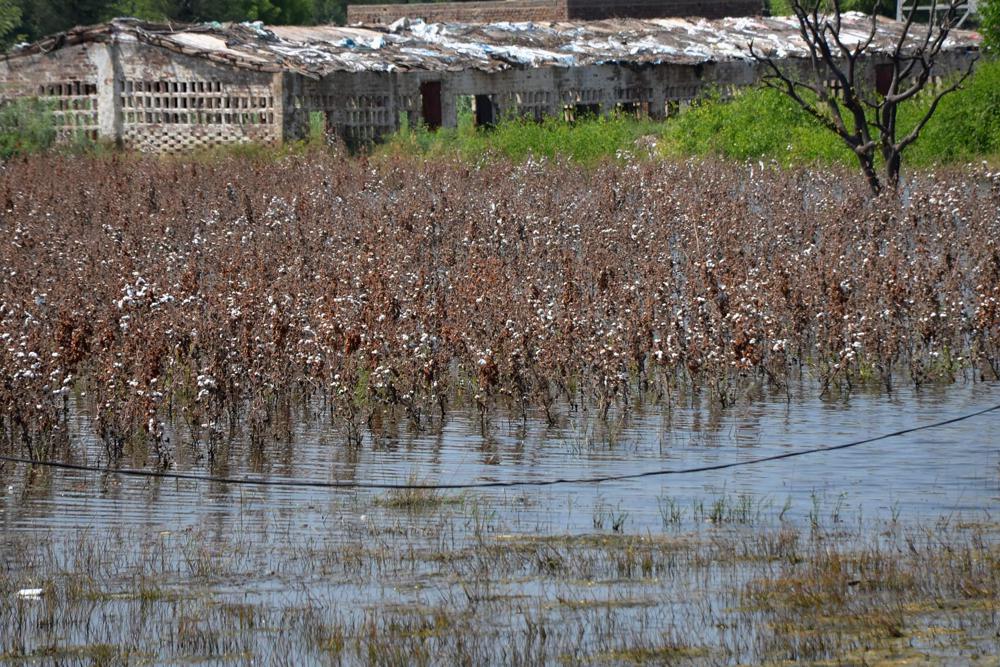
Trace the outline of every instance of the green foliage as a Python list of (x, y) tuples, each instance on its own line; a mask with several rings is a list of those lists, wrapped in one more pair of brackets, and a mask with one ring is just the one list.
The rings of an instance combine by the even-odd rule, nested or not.
[(0, 0), (0, 47), (5, 48), (9, 46), (12, 37), (20, 26), (22, 18), (22, 13), (20, 5), (16, 0)]
[[(764, 88), (744, 91), (728, 102), (714, 97), (703, 101), (667, 124), (662, 136), (664, 152), (671, 155), (715, 154), (742, 160), (756, 158), (774, 159), (784, 164), (816, 162), (854, 164), (854, 156), (833, 133), (827, 130), (779, 91)], [(962, 89), (944, 98), (917, 142), (908, 149), (907, 162), (919, 166), (1000, 155), (1000, 61), (983, 61)], [(899, 121), (901, 136), (913, 128), (930, 106), (935, 90), (929, 89), (908, 104), (900, 106)]]
[(716, 95), (700, 101), (668, 122), (662, 134), (664, 153), (677, 156), (696, 154), (716, 154), (741, 160), (765, 157), (787, 164), (812, 161), (829, 162), (847, 161), (851, 159), (851, 153), (836, 136), (822, 128), (815, 120), (779, 91), (767, 88), (743, 90), (730, 100), (722, 100)]
[(766, 6), (770, 16), (789, 16), (793, 14), (792, 5), (792, 0), (767, 0)]
[[(474, 127), (471, 115), (462, 114), (458, 129), (444, 128), (435, 132), (405, 126), (377, 150), (431, 156), (458, 154), (470, 160), (493, 154), (520, 161), (529, 156), (563, 156), (588, 165), (624, 152), (635, 153), (642, 137), (657, 137), (660, 152), (666, 156), (717, 155), (738, 160), (759, 159), (774, 160), (784, 165), (840, 163), (854, 167), (855, 157), (842, 141), (780, 92), (766, 88), (744, 90), (729, 100), (712, 95), (662, 123), (619, 117), (586, 119), (572, 124), (553, 118), (540, 123), (521, 119), (506, 120), (489, 130)], [(919, 166), (1000, 157), (1000, 61), (983, 61), (962, 89), (944, 98), (918, 141), (908, 149), (908, 164)], [(932, 89), (900, 108), (900, 132), (905, 133), (917, 123), (932, 102)]]
[[(314, 25), (336, 23), (342, 24), (346, 19), (347, 0), (0, 0), (0, 49), (8, 49), (14, 41), (31, 41), (81, 25), (92, 25), (118, 17), (128, 16), (150, 21), (206, 22), (217, 21), (258, 21), (278, 25)], [(382, 4), (382, 0), (361, 0), (356, 4)]]
[[(78, 25), (92, 25), (115, 17), (128, 16), (151, 21), (205, 22), (218, 21), (262, 21), (269, 24), (313, 25), (345, 22), (347, 0), (0, 0), (0, 48), (8, 48), (15, 38), (33, 40), (69, 29)], [(370, 3), (374, 0), (362, 0), (358, 4)]]
[(531, 156), (546, 157), (564, 156), (584, 164), (592, 164), (624, 152), (635, 152), (638, 140), (643, 137), (654, 136), (662, 129), (659, 123), (620, 116), (586, 118), (570, 124), (558, 118), (548, 118), (540, 122), (519, 118), (502, 121), (492, 128), (475, 128), (471, 116), (462, 116), (457, 129), (445, 128), (432, 132), (423, 127), (412, 128), (406, 127), (391, 137), (378, 151), (430, 155), (459, 154), (469, 159), (476, 159), (485, 155), (502, 156), (519, 162)]
[(984, 38), (985, 47), (995, 54), (1000, 50), (1000, 0), (982, 0), (979, 5), (978, 10), (980, 21), (980, 31)]
[[(896, 7), (895, 0), (841, 0), (841, 7), (843, 11), (854, 11), (871, 14), (873, 10), (882, 16), (895, 17)], [(770, 16), (790, 16), (794, 14), (793, 7), (794, 0), (764, 0)], [(803, 1), (803, 5), (809, 6), (809, 2)]]
[[(922, 133), (920, 138), (909, 150), (907, 159), (916, 164), (925, 165), (940, 162), (960, 162), (982, 157), (1000, 155), (1000, 60), (984, 60), (979, 63), (973, 76), (963, 85), (963, 89), (942, 99), (934, 115)], [(927, 91), (919, 97), (916, 104), (901, 108), (899, 124), (906, 131), (914, 125), (931, 102), (931, 91)]]
[(40, 152), (49, 148), (55, 143), (56, 135), (51, 109), (44, 103), (36, 99), (22, 98), (8, 103), (0, 107), (0, 158), (5, 160), (15, 156)]
[(137, 18), (149, 21), (161, 21), (167, 18), (166, 11), (166, 4), (158, 0), (116, 0), (109, 8), (105, 15), (100, 18), (105, 19), (109, 19), (115, 17), (124, 16)]
[(883, 16), (895, 18), (896, 14), (896, 4), (895, 0), (843, 0), (841, 6), (843, 11), (855, 11), (864, 13), (869, 15), (875, 12)]

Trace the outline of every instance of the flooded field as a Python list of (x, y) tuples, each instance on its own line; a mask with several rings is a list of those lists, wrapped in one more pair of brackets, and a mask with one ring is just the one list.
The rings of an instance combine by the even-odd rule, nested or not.
[[(29, 159), (0, 166), (0, 642), (0, 661), (35, 664), (865, 664), (998, 664), (1000, 426), (1000, 388), (1000, 175), (985, 165), (913, 176), (903, 194), (870, 199), (861, 182), (835, 174), (706, 161), (608, 164), (589, 170), (543, 159), (522, 164), (336, 158), (326, 153), (271, 160)], [(719, 466), (864, 440), (904, 430), (909, 433), (861, 446), (736, 467)]]
[[(1000, 648), (998, 514), (1000, 510), (1000, 412), (852, 449), (722, 471), (606, 483), (437, 492), (259, 487), (5, 466), (2, 473), (3, 572), (0, 587), (0, 653), (8, 661), (143, 663), (225, 662), (382, 664), (597, 663), (737, 664), (784, 661), (859, 664), (901, 658), (992, 665)], [(212, 463), (178, 455), (175, 471), (246, 478), (401, 484), (455, 484), (613, 475), (719, 463), (842, 443), (966, 414), (1000, 402), (996, 383), (969, 383), (948, 388), (834, 399), (770, 397), (727, 409), (693, 400), (672, 409), (638, 406), (628, 417), (603, 419), (567, 408), (554, 426), (547, 419), (455, 414), (441, 428), (419, 432), (406, 419), (365, 434), (366, 447), (343, 448), (339, 432), (307, 405), (298, 412), (289, 439), (260, 450), (235, 441)], [(83, 420), (76, 420), (74, 463), (99, 463), (105, 450)]]

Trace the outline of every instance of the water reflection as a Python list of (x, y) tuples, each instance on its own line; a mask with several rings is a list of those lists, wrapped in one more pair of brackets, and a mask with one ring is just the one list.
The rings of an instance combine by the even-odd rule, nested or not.
[[(720, 463), (845, 442), (976, 411), (998, 399), (1000, 387), (972, 383), (966, 386), (834, 399), (802, 397), (789, 401), (783, 396), (729, 408), (697, 400), (669, 410), (656, 406), (638, 406), (631, 414), (600, 421), (583, 409), (568, 412), (555, 427), (541, 419), (494, 418), (485, 430), (477, 413), (452, 414), (440, 430), (419, 431), (405, 420), (381, 422), (361, 448), (340, 447), (341, 435), (321, 420), (301, 415), (291, 430), (291, 439), (258, 450), (235, 443), (222, 452), (212, 468), (189, 447), (178, 446), (176, 468), (183, 471), (229, 476), (262, 475), (274, 478), (403, 483), (409, 480), (447, 484), (499, 480), (537, 480), (636, 473), (661, 468), (682, 468)], [(997, 508), (1000, 465), (1000, 415), (993, 413), (969, 421), (849, 450), (722, 471), (601, 484), (484, 492), (475, 494), (511, 516), (514, 529), (583, 532), (594, 529), (594, 514), (606, 507), (627, 514), (626, 530), (640, 532), (662, 528), (662, 500), (687, 508), (723, 495), (748, 496), (803, 517), (820, 499), (870, 515), (893, 514), (910, 521), (957, 511), (989, 511)], [(127, 478), (112, 475), (6, 466), (3, 473), (2, 522), (6, 532), (143, 527), (164, 531), (206, 526), (222, 535), (237, 529), (250, 531), (263, 515), (307, 527), (325, 524), (347, 506), (368, 506), (380, 493), (331, 490), (235, 487), (216, 483)], [(101, 462), (104, 449), (78, 418), (77, 460)], [(526, 499), (512, 510), (510, 496)]]

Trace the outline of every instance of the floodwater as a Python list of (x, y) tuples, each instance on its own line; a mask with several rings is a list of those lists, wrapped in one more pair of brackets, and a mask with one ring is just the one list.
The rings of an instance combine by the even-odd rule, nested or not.
[[(729, 408), (703, 405), (635, 410), (630, 416), (602, 423), (584, 410), (567, 414), (557, 427), (540, 420), (492, 419), (484, 431), (477, 413), (451, 414), (442, 430), (419, 433), (404, 419), (391, 436), (367, 434), (360, 449), (345, 449), (339, 435), (319, 419), (301, 418), (290, 442), (273, 445), (253, 456), (234, 447), (224, 464), (210, 469), (202, 462), (183, 461), (183, 445), (174, 471), (258, 478), (389, 484), (474, 484), (484, 482), (598, 477), (713, 465), (850, 442), (961, 416), (1000, 402), (1000, 385), (980, 383), (883, 395), (854, 395), (848, 399), (780, 398)], [(516, 530), (574, 533), (593, 529), (593, 509), (603, 507), (627, 513), (625, 529), (634, 533), (661, 528), (659, 500), (668, 499), (683, 507), (722, 496), (747, 496), (798, 513), (810, 511), (817, 498), (835, 498), (842, 509), (915, 520), (957, 512), (988, 512), (1000, 509), (1000, 415), (1000, 410), (965, 421), (849, 449), (725, 470), (604, 483), (475, 490), (477, 496), (496, 499)], [(247, 513), (262, 512), (312, 528), (352, 519), (345, 507), (362, 507), (386, 491), (235, 486), (211, 482), (156, 480), (57, 470), (34, 478), (9, 465), (4, 469), (0, 516), (4, 533), (135, 527), (170, 530), (209, 526), (219, 531), (254, 530)], [(85, 454), (73, 462), (104, 465), (103, 448), (82, 423), (77, 444)], [(512, 496), (523, 501), (515, 513), (504, 500)]]
[[(601, 535), (652, 536), (709, 530), (713, 522), (753, 523), (754, 515), (802, 523), (821, 517), (824, 522), (892, 521), (914, 526), (956, 516), (965, 521), (989, 521), (1000, 512), (1000, 410), (968, 420), (848, 449), (724, 470), (602, 483), (443, 492), (427, 507), (414, 507), (385, 490), (315, 489), (142, 478), (65, 470), (33, 471), (7, 464), (0, 473), (0, 521), (6, 570), (12, 586), (48, 585), (39, 578), (55, 573), (37, 561), (60, 562), (59, 575), (88, 561), (75, 551), (85, 539), (101, 548), (136, 553), (103, 565), (110, 573), (142, 569), (140, 551), (158, 544), (165, 580), (154, 584), (181, 597), (134, 627), (106, 621), (147, 608), (126, 596), (135, 579), (103, 583), (104, 603), (92, 602), (86, 613), (66, 611), (54, 625), (0, 636), (0, 654), (32, 655), (53, 643), (76, 646), (130, 642), (150, 662), (243, 661), (255, 654), (264, 662), (328, 661), (317, 647), (259, 639), (264, 622), (218, 642), (183, 642), (184, 618), (229, 627), (210, 612), (185, 612), (177, 631), (152, 643), (142, 623), (169, 626), (197, 580), (200, 599), (258, 605), (273, 626), (289, 623), (289, 610), (318, 609), (336, 614), (346, 627), (409, 607), (464, 609), (469, 602), (469, 566), (444, 567), (442, 553), (458, 553), (486, 533), (491, 541)], [(306, 408), (295, 420), (291, 439), (254, 452), (236, 443), (210, 467), (190, 443), (176, 442), (176, 471), (224, 476), (368, 483), (474, 484), (479, 482), (597, 477), (711, 465), (845, 443), (961, 416), (1000, 403), (1000, 384), (970, 383), (945, 387), (830, 399), (804, 393), (789, 401), (784, 395), (726, 408), (694, 401), (675, 408), (635, 406), (628, 416), (601, 421), (585, 410), (564, 409), (555, 427), (540, 419), (491, 418), (485, 429), (476, 412), (452, 413), (439, 431), (419, 431), (406, 420), (367, 434), (360, 448), (346, 448), (338, 432)], [(668, 617), (674, 637), (698, 631), (698, 643), (729, 642), (717, 628), (698, 627), (698, 611), (678, 612), (687, 602), (643, 598), (634, 607), (624, 603), (600, 618), (552, 621), (582, 628), (550, 642), (558, 647), (517, 659), (503, 646), (532, 629), (524, 608), (508, 609), (491, 647), (480, 655), (491, 661), (546, 662), (567, 655), (568, 646), (604, 647), (623, 626), (635, 642), (660, 632)], [(580, 594), (582, 574), (556, 584), (541, 573), (506, 572), (487, 597), (522, 600), (544, 618), (547, 601)], [(80, 418), (74, 436), (74, 463), (103, 464), (103, 448)], [(760, 648), (734, 641), (722, 663), (753, 659)], [(237, 551), (225, 564), (213, 554), (201, 565), (191, 551), (196, 539), (198, 552)], [(361, 550), (353, 572), (339, 561), (348, 549)], [(713, 588), (704, 572), (685, 584), (692, 590)], [(653, 595), (646, 580), (628, 593)], [(34, 543), (47, 545), (39, 554), (26, 554)], [(340, 657), (332, 662), (372, 662), (368, 659)], [(15, 614), (36, 614), (19, 602)]]

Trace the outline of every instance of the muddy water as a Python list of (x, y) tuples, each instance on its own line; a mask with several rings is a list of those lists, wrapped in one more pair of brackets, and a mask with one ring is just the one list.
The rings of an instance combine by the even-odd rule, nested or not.
[[(253, 657), (263, 664), (456, 662), (537, 663), (568, 661), (628, 662), (623, 649), (663, 644), (698, 647), (688, 655), (715, 664), (753, 663), (772, 653), (731, 597), (752, 579), (770, 571), (768, 562), (733, 566), (714, 563), (729, 547), (712, 546), (716, 531), (744, 531), (735, 544), (767, 524), (884, 525), (928, 526), (945, 518), (990, 523), (1000, 510), (1000, 411), (970, 420), (846, 450), (720, 471), (606, 483), (447, 492), (422, 505), (385, 491), (295, 489), (136, 478), (91, 473), (3, 468), (0, 507), (6, 582), (0, 596), (0, 657), (24, 655), (86, 665), (99, 646), (124, 646), (151, 663), (243, 663)], [(842, 443), (960, 416), (1000, 403), (1000, 386), (978, 383), (938, 389), (827, 400), (804, 393), (790, 401), (782, 396), (730, 408), (694, 403), (671, 409), (637, 406), (627, 418), (602, 421), (583, 410), (565, 410), (556, 427), (540, 419), (493, 418), (485, 428), (477, 414), (453, 414), (438, 432), (418, 431), (405, 421), (366, 437), (364, 446), (348, 451), (337, 431), (305, 413), (296, 420), (291, 439), (254, 453), (237, 443), (213, 467), (193, 455), (199, 448), (176, 442), (176, 470), (198, 474), (381, 483), (460, 483), (616, 475), (717, 464)], [(622, 534), (653, 541), (648, 571), (630, 569), (630, 549), (586, 540)], [(82, 419), (76, 425), (74, 461), (101, 463), (103, 450)], [(921, 650), (953, 662), (970, 646), (981, 652), (999, 648), (988, 626), (982, 639), (942, 648), (921, 644)], [(674, 558), (672, 541), (708, 533), (706, 551)], [(13, 600), (16, 589), (37, 586), (47, 590), (40, 602)], [(845, 647), (833, 642), (815, 655), (836, 657)], [(355, 639), (334, 650), (337, 631)], [(535, 646), (540, 626), (549, 643)], [(535, 547), (533, 539), (561, 540)]]

